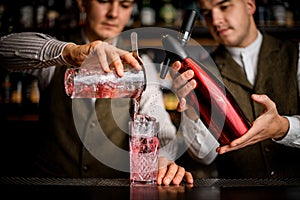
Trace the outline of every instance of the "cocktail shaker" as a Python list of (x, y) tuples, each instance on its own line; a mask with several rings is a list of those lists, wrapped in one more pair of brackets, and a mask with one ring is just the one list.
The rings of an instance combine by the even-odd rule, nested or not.
[[(142, 67), (142, 70), (138, 71), (124, 63), (123, 62), (124, 70), (124, 74), (122, 77), (118, 76), (114, 70), (108, 73), (101, 70), (101, 66), (96, 66), (99, 64), (93, 62), (98, 59), (89, 57), (83, 64), (83, 66), (76, 68), (68, 68), (65, 73), (64, 82), (66, 94), (72, 98), (132, 98), (139, 99), (145, 89), (146, 85), (146, 76), (144, 68), (142, 61), (139, 56), (138, 51), (138, 41), (136, 32), (132, 32), (131, 37), (132, 53)], [(94, 57), (97, 55), (89, 55)]]
[(137, 71), (131, 68), (124, 68), (124, 76), (122, 77), (117, 76), (115, 72), (105, 73), (98, 69), (72, 68), (68, 68), (65, 73), (65, 88), (66, 94), (72, 98), (135, 98), (140, 97), (142, 93), (146, 84), (143, 70)]

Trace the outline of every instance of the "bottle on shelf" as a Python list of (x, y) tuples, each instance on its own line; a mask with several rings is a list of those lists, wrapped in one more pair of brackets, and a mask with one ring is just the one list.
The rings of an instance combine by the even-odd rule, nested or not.
[(40, 93), (38, 85), (38, 81), (37, 79), (33, 79), (31, 84), (30, 95), (30, 100), (32, 104), (39, 104), (40, 97)]
[(159, 11), (159, 15), (162, 20), (165, 24), (170, 25), (174, 23), (177, 17), (177, 12), (176, 8), (172, 5), (171, 0), (163, 0), (164, 2), (163, 6), (161, 7)]
[(286, 17), (286, 9), (282, 0), (273, 0), (272, 5), (272, 9), (275, 21), (276, 22), (278, 26), (283, 26), (285, 25)]
[(290, 4), (290, 2), (286, 1), (283, 2), (286, 9), (285, 24), (288, 27), (293, 27), (294, 25), (294, 14), (292, 8)]
[(34, 1), (26, 0), (28, 1), (22, 1), (22, 3), (20, 9), (19, 8), (20, 14), (19, 23), (21, 27), (21, 29), (28, 30), (33, 28), (34, 26)]
[(56, 10), (58, 9), (56, 3), (55, 5), (55, 0), (48, 0), (47, 5), (46, 22), (46, 29), (55, 29), (57, 26), (57, 21), (60, 15), (58, 11)]
[(144, 26), (151, 26), (155, 25), (156, 21), (156, 14), (155, 10), (151, 7), (150, 2), (151, 4), (150, 0), (143, 0), (142, 4), (141, 13), (140, 11), (141, 24)]
[(36, 18), (35, 16), (36, 20), (36, 28), (40, 29), (44, 29), (45, 28), (46, 14), (47, 13), (46, 0), (38, 0), (36, 4)]
[(18, 76), (14, 76), (12, 81), (11, 94), (11, 98), (10, 98), (8, 114), (11, 115), (19, 115), (23, 114), (23, 107), (22, 102), (23, 104), (22, 91), (22, 85), (23, 85), (22, 81)]
[(2, 0), (0, 0), (0, 30), (2, 30), (3, 17), (5, 9), (5, 6)]
[(11, 95), (11, 103), (14, 104), (21, 105), (22, 101), (22, 81), (20, 80), (18, 80), (15, 88), (12, 90)]
[(2, 90), (3, 88), (2, 97), (2, 103), (7, 104), (11, 103), (10, 102), (11, 96), (11, 86), (10, 75), (8, 74), (6, 74), (4, 81), (2, 84)]
[(18, 4), (15, 6), (11, 6), (8, 2), (3, 0), (2, 3), (1, 10), (2, 8), (1, 19), (1, 23), (0, 32), (1, 36), (9, 34), (13, 32), (19, 31), (20, 27), (19, 21), (20, 17), (20, 15), (19, 4)]

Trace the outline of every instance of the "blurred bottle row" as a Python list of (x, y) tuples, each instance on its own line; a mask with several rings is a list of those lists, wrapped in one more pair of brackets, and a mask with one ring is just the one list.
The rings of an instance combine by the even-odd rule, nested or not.
[(8, 73), (1, 71), (0, 81), (1, 85), (0, 99), (1, 117), (12, 115), (18, 115), (37, 114), (39, 105), (40, 93), (38, 86), (38, 82), (36, 78), (27, 74), (23, 73)]
[[(140, 22), (136, 21), (140, 25), (155, 25), (172, 26), (176, 26), (180, 25), (182, 21), (182, 17), (186, 9), (196, 9), (200, 14), (197, 0), (161, 0), (158, 2), (154, 0), (143, 0), (136, 15), (136, 16), (140, 17)], [(255, 15), (255, 19), (258, 25), (267, 26), (287, 26), (285, 27), (300, 26), (300, 8), (296, 0), (256, 0), (257, 8)], [(203, 19), (200, 15), (196, 24), (201, 26), (205, 24), (204, 23)]]
[[(0, 29), (2, 34), (12, 32), (28, 30), (49, 31), (54, 30), (64, 30), (76, 27), (81, 24), (81, 15), (77, 7), (76, 0), (16, 0), (12, 3), (6, 0), (0, 0)], [(130, 27), (162, 25), (160, 26), (172, 26), (180, 24), (185, 10), (193, 8), (198, 10), (197, 1), (195, 0), (138, 0), (135, 5), (132, 14), (132, 18), (128, 25)], [(261, 25), (269, 25), (290, 26), (299, 25), (300, 19), (300, 9), (296, 0), (256, 0), (257, 5), (256, 20)], [(202, 18), (200, 16), (199, 20), (201, 23)]]
[(266, 26), (272, 25), (279, 26), (287, 26), (285, 27), (299, 26), (300, 22), (300, 8), (298, 5), (298, 1), (294, 0), (256, 0), (257, 8), (255, 15), (257, 24), (259, 25)]
[(6, 34), (11, 32), (28, 31), (32, 30), (45, 31), (53, 29), (61, 28), (61, 29), (74, 27), (78, 25), (77, 18), (75, 15), (77, 13), (74, 9), (73, 0), (17, 0), (12, 3), (6, 0), (0, 0), (0, 28), (2, 34)]
[[(62, 30), (65, 30), (70, 28), (74, 28), (81, 25), (82, 21), (82, 16), (79, 11), (77, 5), (76, 0), (16, 0), (12, 3), (6, 0), (0, 0), (0, 29), (2, 34), (6, 34), (12, 32), (33, 30), (42, 31)], [(154, 25), (160, 22), (170, 24), (181, 19), (181, 10), (188, 8), (194, 5), (194, 0), (186, 0), (190, 3), (183, 2), (183, 0), (141, 0), (136, 2), (133, 9), (131, 21), (128, 24), (128, 26), (150, 25)]]
[[(78, 10), (76, 0), (0, 0), (0, 26), (1, 34), (6, 34), (11, 32), (33, 30), (40, 31), (63, 30), (80, 26), (81, 22), (81, 15)], [(182, 16), (186, 9), (198, 9), (197, 2), (196, 0), (141, 0), (136, 2), (132, 14), (132, 18), (128, 25), (130, 27), (135, 26), (153, 26), (155, 25), (170, 26), (181, 24)], [(269, 25), (290, 26), (299, 25), (300, 21), (300, 8), (298, 5), (296, 0), (256, 0), (257, 6), (256, 19), (259, 25)], [(201, 23), (201, 15), (199, 20)]]

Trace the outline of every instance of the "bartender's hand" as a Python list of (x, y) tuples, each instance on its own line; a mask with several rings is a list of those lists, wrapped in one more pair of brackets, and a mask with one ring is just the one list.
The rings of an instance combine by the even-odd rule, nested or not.
[(191, 120), (195, 121), (200, 118), (199, 117), (199, 116), (192, 106), (187, 105), (186, 96), (196, 88), (196, 82), (193, 78), (194, 74), (193, 70), (188, 70), (181, 74), (177, 72), (181, 69), (181, 64), (178, 60), (172, 64), (172, 68), (170, 70), (170, 74), (173, 80), (172, 85), (172, 87), (174, 91), (179, 99), (179, 103), (177, 107), (177, 111), (180, 112), (185, 112), (186, 114)]
[(262, 115), (261, 115), (254, 121), (252, 126), (247, 133), (246, 133), (241, 137), (232, 141), (229, 145), (224, 146), (217, 148), (217, 152), (220, 154), (239, 149), (244, 147), (270, 138), (279, 139), (283, 138), (289, 129), (289, 120), (284, 117), (279, 115), (275, 104), (269, 97), (265, 95), (261, 95), (253, 94), (251, 97), (254, 101), (260, 104), (264, 107), (264, 111)]
[(77, 45), (72, 43), (67, 45), (64, 49), (62, 54), (65, 60), (70, 64), (74, 66), (80, 67), (83, 63), (87, 63), (92, 66), (101, 66), (104, 72), (110, 72), (114, 68), (119, 76), (123, 76), (123, 66), (122, 62), (128, 64), (137, 70), (141, 70), (141, 67), (136, 59), (132, 55), (130, 52), (120, 49), (114, 46), (102, 41), (95, 41), (90, 43), (82, 45)]
[(169, 184), (179, 185), (184, 179), (185, 181), (185, 182), (189, 184), (193, 184), (193, 178), (191, 173), (186, 171), (185, 170), (183, 167), (179, 166), (173, 161), (168, 160), (164, 157), (160, 157), (158, 163), (159, 167), (157, 179), (157, 184), (160, 185), (171, 185)]

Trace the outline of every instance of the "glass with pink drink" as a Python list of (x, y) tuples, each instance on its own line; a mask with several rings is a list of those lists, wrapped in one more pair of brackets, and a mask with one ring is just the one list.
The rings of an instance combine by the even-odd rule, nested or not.
[(131, 183), (156, 183), (156, 181), (158, 170), (158, 159), (159, 141), (157, 137), (159, 129), (159, 124), (155, 118), (144, 115), (138, 114), (134, 121), (129, 121), (130, 143), (130, 179)]

